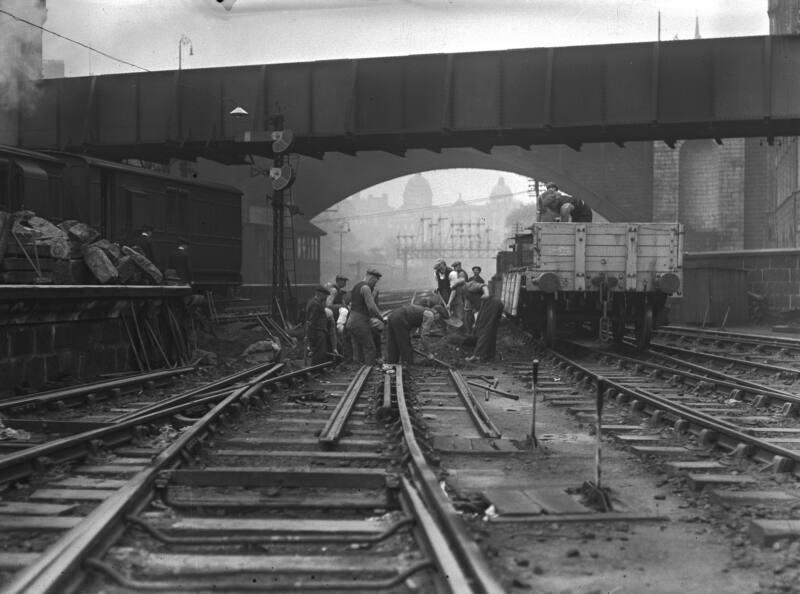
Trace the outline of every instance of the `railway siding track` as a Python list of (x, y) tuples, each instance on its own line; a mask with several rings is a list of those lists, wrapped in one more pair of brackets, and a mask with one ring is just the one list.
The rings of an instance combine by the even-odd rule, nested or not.
[(655, 334), (660, 343), (676, 343), (680, 346), (691, 346), (695, 349), (700, 349), (711, 352), (716, 351), (728, 352), (736, 350), (752, 359), (759, 358), (774, 360), (778, 359), (794, 362), (800, 361), (800, 341), (794, 338), (782, 336), (702, 328), (681, 326), (665, 326), (658, 329)]
[[(592, 399), (601, 398), (619, 416), (621, 409), (627, 411), (628, 421), (602, 424), (602, 431), (644, 458), (662, 461), (668, 471), (683, 476), (691, 490), (707, 492), (713, 500), (723, 505), (738, 507), (757, 505), (767, 506), (771, 512), (753, 520), (749, 526), (750, 537), (758, 544), (770, 545), (778, 540), (800, 538), (800, 526), (792, 515), (792, 508), (800, 503), (800, 497), (784, 485), (800, 475), (800, 427), (795, 419), (781, 414), (783, 407), (776, 408), (771, 415), (729, 415), (730, 406), (716, 398), (706, 399), (701, 397), (715, 382), (697, 383), (690, 389), (684, 389), (679, 378), (681, 372), (695, 378), (698, 366), (691, 362), (683, 372), (674, 366), (668, 374), (661, 373), (657, 365), (644, 361), (631, 363), (630, 359), (608, 351), (597, 351), (580, 346), (577, 354), (553, 354), (552, 364), (584, 388), (592, 391)], [(588, 404), (567, 407), (584, 422), (596, 422)]]

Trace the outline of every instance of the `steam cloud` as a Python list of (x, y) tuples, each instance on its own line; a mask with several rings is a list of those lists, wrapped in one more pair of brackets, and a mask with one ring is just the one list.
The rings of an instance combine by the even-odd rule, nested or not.
[[(19, 109), (26, 111), (32, 107), (36, 97), (36, 81), (41, 78), (42, 64), (42, 30), (15, 19), (5, 13), (0, 13), (0, 121), (16, 119), (13, 114)], [(0, 8), (20, 18), (40, 26), (44, 24), (47, 12), (44, 0), (0, 0)], [(0, 127), (5, 128), (7, 123), (3, 122)], [(0, 129), (0, 138), (5, 135)]]

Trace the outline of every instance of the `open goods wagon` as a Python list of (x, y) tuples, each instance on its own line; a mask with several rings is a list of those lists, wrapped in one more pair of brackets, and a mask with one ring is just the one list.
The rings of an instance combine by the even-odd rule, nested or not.
[(515, 236), (512, 253), (501, 255), (498, 262), (503, 262), (501, 296), (506, 314), (520, 319), (525, 328), (542, 334), (546, 343), (552, 347), (560, 330), (589, 323), (603, 340), (622, 340), (627, 324), (634, 324), (638, 348), (646, 348), (649, 344), (654, 325), (669, 296), (680, 296), (682, 289), (683, 228), (678, 223), (570, 223), (549, 222), (533, 224), (529, 232)]

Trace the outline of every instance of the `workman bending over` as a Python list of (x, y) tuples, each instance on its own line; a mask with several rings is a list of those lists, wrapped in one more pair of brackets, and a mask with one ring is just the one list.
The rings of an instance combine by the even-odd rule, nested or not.
[(429, 360), (433, 358), (430, 347), (429, 340), (430, 332), (435, 322), (448, 316), (445, 308), (441, 305), (430, 306), (430, 302), (423, 305), (407, 305), (394, 310), (388, 317), (387, 324), (387, 355), (386, 362), (390, 364), (401, 363), (405, 365), (414, 365), (414, 352), (411, 342), (411, 335), (414, 329), (420, 328), (420, 336), (422, 349)]

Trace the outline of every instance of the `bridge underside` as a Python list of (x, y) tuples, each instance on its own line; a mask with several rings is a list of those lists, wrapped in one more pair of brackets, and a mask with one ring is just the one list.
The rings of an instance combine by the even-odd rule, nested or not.
[[(580, 153), (565, 147), (534, 147), (529, 151), (514, 147), (496, 147), (489, 155), (471, 148), (447, 149), (439, 153), (422, 150), (411, 150), (401, 157), (377, 151), (359, 153), (357, 157), (331, 153), (322, 160), (304, 158), (297, 164), (298, 176), (292, 190), (293, 199), (306, 216), (312, 217), (351, 195), (377, 184), (404, 175), (440, 169), (463, 168), (490, 169), (515, 173), (542, 181), (556, 180), (564, 190), (589, 202), (596, 211), (609, 220), (652, 220), (652, 143), (633, 143), (624, 149), (611, 145), (589, 145)], [(487, 195), (491, 187), (484, 188)]]
[[(662, 141), (671, 146), (683, 139), (716, 139), (800, 135), (800, 36), (753, 37), (431, 55), (157, 72), (46, 80), (34, 108), (21, 115), (20, 147), (84, 152), (114, 160), (135, 158), (153, 161), (205, 158), (225, 164), (246, 164), (253, 156), (274, 157), (274, 130), (285, 126), (295, 138), (293, 153), (306, 157), (298, 176), (297, 199), (310, 215), (369, 185), (408, 173), (444, 167), (488, 167), (561, 180), (568, 192), (584, 193), (607, 218), (650, 218), (652, 161), (652, 140)], [(235, 106), (247, 111), (242, 119), (229, 116)], [(618, 203), (624, 193), (643, 204)], [(343, 189), (330, 197), (332, 185)]]

